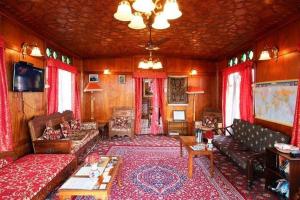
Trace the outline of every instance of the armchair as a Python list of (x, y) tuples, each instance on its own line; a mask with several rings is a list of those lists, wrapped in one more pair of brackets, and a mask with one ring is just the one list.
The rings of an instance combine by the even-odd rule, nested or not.
[(113, 136), (117, 135), (118, 136), (124, 136), (126, 135), (131, 138), (134, 137), (134, 112), (133, 108), (125, 107), (115, 107), (114, 109), (113, 107), (113, 112), (111, 120), (109, 122), (109, 136), (110, 140)]

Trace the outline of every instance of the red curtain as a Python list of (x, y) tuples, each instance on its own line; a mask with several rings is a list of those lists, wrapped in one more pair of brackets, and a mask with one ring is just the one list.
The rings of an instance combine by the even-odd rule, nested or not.
[(72, 74), (72, 108), (74, 115), (75, 119), (80, 119), (81, 115), (81, 109), (79, 85), (76, 80), (77, 69), (74, 67), (66, 64), (58, 60), (57, 60), (50, 58), (47, 61), (47, 72), (49, 88), (48, 91), (48, 106), (47, 113), (50, 114), (54, 113), (58, 111), (58, 69), (60, 69), (71, 72)]
[(12, 134), (11, 117), (9, 108), (8, 95), (7, 72), (6, 74), (6, 71), (4, 49), (4, 41), (2, 37), (0, 35), (0, 152), (5, 151), (12, 151)]
[[(164, 86), (165, 78), (157, 78), (157, 90), (159, 98), (159, 103), (160, 113), (162, 120), (162, 125), (161, 125), (164, 130), (164, 127), (165, 122), (164, 107)], [(162, 130), (163, 133), (165, 131), (163, 130)]]
[(53, 59), (48, 59), (47, 62), (47, 80), (49, 88), (48, 87), (47, 100), (48, 103), (47, 108), (47, 114), (51, 114), (57, 112), (58, 110), (58, 66), (57, 62)]
[(293, 129), (292, 133), (292, 137), (291, 144), (296, 146), (300, 147), (300, 85), (298, 81), (298, 88), (296, 104), (294, 118)]
[(74, 114), (74, 118), (80, 120), (81, 118), (81, 106), (80, 95), (79, 84), (76, 80), (76, 74), (72, 73), (72, 87), (73, 85), (72, 91), (73, 89), (72, 98), (72, 109)]
[(225, 125), (226, 119), (225, 121), (226, 105), (226, 96), (228, 77), (230, 74), (238, 72), (239, 73), (241, 77), (240, 92), (240, 115), (243, 120), (253, 123), (254, 119), (253, 110), (253, 104), (252, 83), (252, 70), (253, 62), (249, 61), (237, 65), (233, 67), (229, 67), (223, 70), (222, 92), (222, 106), (223, 124)]
[(141, 124), (142, 106), (142, 87), (143, 79), (140, 77), (135, 77), (135, 110), (135, 132), (136, 134), (140, 134), (141, 132)]

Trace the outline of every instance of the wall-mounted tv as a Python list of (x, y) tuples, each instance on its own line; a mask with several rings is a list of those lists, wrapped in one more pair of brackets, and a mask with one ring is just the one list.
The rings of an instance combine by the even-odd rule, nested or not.
[(33, 66), (33, 64), (21, 61), (14, 64), (13, 75), (13, 91), (20, 92), (43, 92), (44, 90), (44, 69), (37, 68)]

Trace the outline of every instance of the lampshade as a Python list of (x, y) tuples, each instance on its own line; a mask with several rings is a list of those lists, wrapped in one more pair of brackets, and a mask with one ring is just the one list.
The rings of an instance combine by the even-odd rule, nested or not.
[(150, 13), (155, 9), (155, 5), (152, 0), (135, 0), (135, 1), (132, 6), (133, 6), (133, 8), (137, 11), (146, 13)]
[(129, 27), (133, 29), (142, 29), (146, 28), (146, 26), (140, 13), (136, 12), (135, 13), (131, 21), (128, 26)]
[(143, 69), (149, 69), (148, 63), (145, 61), (140, 61), (138, 67), (138, 68)]
[(94, 82), (89, 82), (86, 86), (84, 90), (84, 92), (99, 92), (103, 90), (99, 84)]
[(270, 54), (268, 50), (263, 50), (260, 55), (259, 60), (270, 60), (271, 59)]
[(161, 12), (158, 12), (156, 16), (153, 24), (152, 25), (153, 28), (158, 29), (165, 29), (169, 27), (170, 27), (170, 25), (168, 21), (167, 20), (166, 16)]
[(185, 92), (188, 94), (203, 94), (204, 92), (204, 90), (199, 87), (195, 87), (189, 86), (187, 91)]
[(176, 19), (180, 17), (181, 17), (182, 13), (179, 9), (178, 5), (176, 0), (167, 0), (164, 6), (164, 11), (163, 9), (164, 15), (165, 15), (167, 19)]
[(103, 74), (106, 75), (112, 74), (111, 73), (110, 71), (107, 67), (105, 70), (104, 68)]
[(32, 49), (31, 54), (29, 55), (37, 57), (42, 57), (43, 55), (41, 53), (40, 49), (36, 46), (35, 45)]
[(197, 70), (193, 69), (192, 69), (190, 73), (190, 75), (193, 75), (191, 76), (196, 75), (198, 74)]
[(155, 69), (162, 69), (163, 67), (161, 62), (159, 61), (156, 62), (155, 61), (152, 68)]
[(122, 0), (118, 6), (117, 11), (114, 15), (114, 16), (117, 20), (124, 21), (131, 21), (133, 17), (131, 9), (131, 7), (128, 1), (124, 0), (123, 1)]

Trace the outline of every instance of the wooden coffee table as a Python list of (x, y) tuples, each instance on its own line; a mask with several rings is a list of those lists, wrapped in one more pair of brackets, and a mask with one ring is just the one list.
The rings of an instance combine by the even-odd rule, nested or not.
[[(118, 186), (120, 187), (122, 186), (120, 169), (122, 162), (122, 161), (121, 157), (115, 156), (100, 156), (103, 157), (107, 157), (109, 161), (105, 161), (102, 165), (100, 164), (101, 167), (108, 167), (108, 163), (113, 159), (111, 158), (117, 158), (112, 168), (107, 173), (111, 176), (110, 181), (106, 184), (106, 188), (104, 189), (100, 189), (99, 186), (104, 183), (103, 182), (104, 177), (102, 174), (98, 179), (96, 185), (95, 183), (95, 188), (91, 189), (70, 189), (62, 188), (64, 185), (58, 190), (58, 196), (60, 200), (71, 199), (72, 196), (92, 196), (96, 199), (107, 200), (110, 194), (111, 189), (113, 181), (117, 176)], [(82, 176), (76, 175), (77, 173), (81, 168), (86, 166), (86, 164), (82, 164), (68, 180), (72, 178), (72, 177), (79, 178), (88, 178), (88, 176)]]
[(181, 136), (179, 137), (180, 143), (180, 155), (182, 158), (182, 149), (184, 145), (188, 152), (188, 177), (191, 178), (192, 178), (193, 174), (193, 157), (196, 156), (208, 156), (210, 160), (210, 173), (212, 178), (214, 174), (213, 151), (211, 150), (206, 149), (202, 150), (194, 150), (190, 147), (197, 144), (197, 143), (195, 140), (195, 136)]

